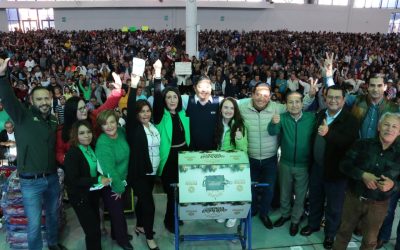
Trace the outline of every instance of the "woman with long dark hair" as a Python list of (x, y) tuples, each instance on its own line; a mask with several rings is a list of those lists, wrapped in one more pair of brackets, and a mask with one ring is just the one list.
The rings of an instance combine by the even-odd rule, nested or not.
[[(99, 113), (104, 110), (111, 110), (118, 106), (118, 103), (122, 95), (121, 88), (122, 84), (121, 81), (116, 80), (114, 84), (115, 89), (113, 90), (105, 103), (97, 109), (90, 112), (87, 110), (86, 105), (83, 99), (79, 97), (74, 96), (69, 98), (66, 102), (64, 110), (64, 124), (58, 127), (57, 133), (56, 148), (56, 159), (59, 164), (63, 166), (65, 155), (69, 148), (69, 137), (71, 128), (74, 123), (79, 120), (84, 120), (88, 119), (95, 129), (96, 127), (96, 118)], [(94, 128), (95, 135), (97, 134)]]
[[(248, 147), (246, 128), (243, 120), (241, 116), (239, 108), (235, 99), (228, 97), (221, 102), (219, 111), (220, 113), (217, 124), (216, 128), (215, 137), (215, 142), (217, 146), (217, 149), (226, 151), (229, 150), (239, 150), (247, 152), (247, 145)], [(226, 227), (232, 227), (236, 224), (236, 219), (229, 219), (225, 223)], [(222, 223), (226, 220), (221, 219), (216, 222)]]

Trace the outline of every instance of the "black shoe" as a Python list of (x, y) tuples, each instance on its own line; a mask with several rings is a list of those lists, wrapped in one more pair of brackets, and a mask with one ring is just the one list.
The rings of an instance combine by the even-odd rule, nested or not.
[(297, 223), (291, 223), (289, 231), (290, 235), (293, 236), (297, 235), (297, 234), (299, 230), (299, 224)]
[(389, 241), (381, 240), (379, 239), (377, 242), (376, 249), (379, 249), (383, 247), (383, 245), (387, 243)]
[(275, 227), (280, 227), (285, 223), (290, 220), (290, 217), (282, 217), (282, 216), (272, 225)]
[(131, 243), (127, 242), (129, 243), (124, 244), (120, 244), (118, 243), (119, 246), (124, 250), (134, 250), (133, 245), (132, 247)]
[(304, 236), (308, 236), (312, 234), (314, 232), (316, 232), (320, 230), (319, 228), (317, 229), (313, 229), (308, 225), (304, 227), (303, 227), (300, 232), (300, 234)]
[(59, 244), (52, 246), (48, 246), (48, 249), (51, 250), (66, 250), (68, 249), (64, 246), (60, 244)]
[(267, 229), (273, 229), (273, 225), (272, 222), (268, 216), (265, 216), (260, 214), (259, 217), (261, 221)]
[(323, 247), (326, 249), (332, 249), (334, 241), (334, 238), (332, 237), (325, 237), (323, 244)]
[(181, 220), (179, 220), (179, 226), (183, 226), (184, 224), (185, 223)]
[[(128, 234), (128, 239), (129, 241), (133, 240), (133, 236), (130, 234)], [(116, 239), (114, 235), (111, 235), (112, 240), (116, 240)], [(137, 233), (137, 232), (136, 231), (136, 233)]]

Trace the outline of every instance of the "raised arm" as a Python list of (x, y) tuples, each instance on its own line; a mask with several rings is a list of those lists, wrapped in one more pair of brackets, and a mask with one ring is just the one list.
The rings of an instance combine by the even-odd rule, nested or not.
[(153, 64), (154, 70), (155, 68), (154, 88), (154, 95), (153, 112), (153, 116), (154, 124), (158, 124), (161, 122), (164, 112), (164, 108), (162, 94), (161, 74), (162, 64), (160, 60), (158, 60)]
[(107, 99), (105, 103), (98, 108), (92, 111), (93, 115), (96, 117), (101, 111), (105, 110), (109, 110), (113, 109), (118, 106), (119, 100), (120, 100), (122, 96), (122, 92), (121, 90), (122, 86), (122, 82), (120, 78), (117, 74), (113, 72), (112, 75), (114, 79), (113, 87), (114, 86), (115, 87), (111, 92), (111, 94), (107, 96)]
[(18, 100), (11, 86), (7, 76), (7, 67), (9, 58), (5, 59), (0, 58), (0, 98), (5, 109), (8, 114), (15, 124), (19, 124), (24, 118), (26, 110)]
[(131, 80), (130, 93), (128, 98), (127, 109), (127, 118), (126, 131), (128, 135), (128, 139), (132, 137), (131, 133), (138, 125), (139, 123), (137, 119), (134, 111), (136, 103), (136, 100), (137, 86), (140, 80), (140, 76), (132, 75)]

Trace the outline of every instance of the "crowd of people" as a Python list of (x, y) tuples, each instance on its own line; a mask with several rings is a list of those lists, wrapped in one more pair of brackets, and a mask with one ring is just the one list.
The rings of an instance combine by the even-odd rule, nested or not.
[[(167, 200), (164, 224), (166, 229), (174, 234), (174, 191), (170, 184), (178, 182), (178, 153), (187, 150), (241, 150), (248, 154), (252, 181), (266, 183), (270, 186), (252, 189), (252, 216), (257, 215), (267, 229), (281, 226), (290, 221), (289, 234), (308, 236), (320, 229), (324, 217), (324, 249), (345, 249), (358, 222), (363, 236), (361, 249), (375, 249), (388, 241), (398, 198), (397, 182), (400, 172), (400, 150), (397, 138), (400, 133), (399, 94), (400, 86), (398, 49), (398, 36), (391, 34), (357, 34), (318, 32), (260, 31), (249, 32), (204, 30), (199, 35), (199, 55), (190, 58), (185, 52), (184, 31), (178, 30), (125, 33), (113, 30), (83, 31), (46, 31), (24, 32), (1, 33), (0, 72), (0, 114), (5, 128), (14, 127), (17, 150), (17, 164), (27, 219), (29, 249), (41, 249), (40, 208), (43, 201), (46, 208), (46, 228), (54, 233), (45, 235), (50, 249), (66, 249), (58, 242), (55, 197), (58, 187), (56, 167), (65, 169), (68, 198), (84, 231), (87, 249), (101, 249), (102, 212), (100, 199), (109, 212), (111, 223), (111, 237), (124, 249), (133, 249), (123, 210), (123, 198), (130, 187), (137, 197), (135, 234), (144, 234), (149, 249), (158, 249), (153, 230), (155, 207), (152, 193), (156, 177), (160, 176)], [(269, 217), (275, 184), (279, 186), (280, 218), (273, 223)], [(192, 75), (180, 75), (175, 72), (175, 62), (192, 62)], [(143, 76), (133, 74), (133, 57), (146, 59)], [(307, 195), (309, 200), (308, 224), (300, 230)], [(236, 224), (235, 219), (227, 219), (225, 225), (230, 228)], [(8, 139), (1, 145), (8, 146), (13, 137), (5, 135)]]

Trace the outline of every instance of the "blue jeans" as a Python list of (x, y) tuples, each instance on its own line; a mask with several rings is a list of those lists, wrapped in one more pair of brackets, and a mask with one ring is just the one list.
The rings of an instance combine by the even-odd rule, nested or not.
[[(400, 192), (398, 191), (394, 193), (393, 193), (390, 199), (390, 202), (386, 217), (385, 218), (380, 230), (378, 238), (379, 240), (388, 241), (390, 240), (393, 223), (395, 214), (395, 211), (397, 207), (398, 202), (400, 198)], [(400, 249), (400, 222), (397, 228), (397, 235), (395, 249)]]
[[(260, 215), (268, 216), (274, 192), (274, 188), (277, 172), (277, 157), (273, 156), (262, 160), (258, 160), (253, 158), (249, 158), (250, 164), (251, 182), (266, 183), (270, 185), (267, 187), (252, 188), (252, 213), (260, 212)], [(260, 197), (260, 199), (257, 198)]]
[(26, 215), (28, 219), (28, 226), (27, 230), (28, 240), (28, 245), (30, 250), (41, 250), (43, 246), (42, 240), (41, 227), (42, 205), (47, 213), (45, 214), (47, 243), (50, 246), (57, 245), (58, 241), (58, 219), (59, 215), (58, 211), (59, 203), (60, 187), (57, 172), (44, 178), (32, 179), (26, 179), (20, 178), (21, 191), (23, 196), (23, 203)]

